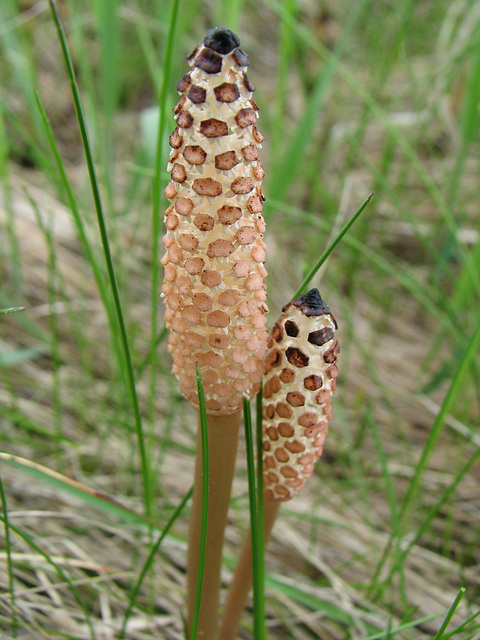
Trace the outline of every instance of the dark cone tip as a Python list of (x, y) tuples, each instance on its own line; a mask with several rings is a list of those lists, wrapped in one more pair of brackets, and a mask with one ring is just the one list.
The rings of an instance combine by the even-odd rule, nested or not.
[(309, 316), (322, 315), (329, 312), (329, 308), (323, 300), (317, 288), (315, 288), (293, 300), (292, 303), (302, 311), (305, 315)]
[(240, 40), (236, 34), (225, 26), (218, 26), (209, 30), (204, 39), (204, 45), (221, 54), (228, 54), (234, 49), (240, 46)]

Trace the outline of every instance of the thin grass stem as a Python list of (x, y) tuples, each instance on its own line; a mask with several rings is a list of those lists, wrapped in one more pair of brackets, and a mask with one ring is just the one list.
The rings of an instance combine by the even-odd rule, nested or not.
[[(243, 403), (244, 424), (247, 462), (248, 488), (250, 513), (250, 526), (252, 550), (253, 594), (254, 622), (254, 636), (256, 640), (264, 640), (265, 636), (265, 622), (264, 599), (262, 569), (263, 560), (261, 554), (260, 539), (264, 537), (259, 528), (256, 483), (253, 431), (250, 401), (244, 396)], [(261, 467), (261, 457), (259, 463)]]
[(352, 217), (346, 223), (342, 228), (336, 237), (322, 254), (307, 274), (293, 297), (295, 298), (302, 294), (307, 288), (313, 278), (342, 239), (365, 209), (374, 196), (373, 191), (364, 201)]
[(193, 486), (185, 495), (180, 503), (175, 509), (156, 542), (152, 547), (133, 587), (130, 594), (127, 608), (125, 612), (122, 626), (119, 638), (125, 638), (126, 629), (132, 610), (144, 579), (148, 571), (153, 564), (154, 559), (164, 539), (183, 510), (187, 502), (191, 498), (193, 491)]
[(463, 586), (459, 591), (446, 616), (438, 632), (431, 640), (440, 640), (445, 637), (445, 632), (453, 617), (465, 593), (466, 590)]
[(202, 495), (201, 522), (196, 589), (195, 603), (194, 608), (190, 631), (189, 640), (196, 640), (197, 636), (200, 613), (206, 557), (207, 529), (208, 519), (209, 485), (209, 465), (208, 442), (208, 429), (206, 407), (204, 393), (203, 383), (200, 370), (197, 363), (196, 368), (196, 374), (199, 404), (199, 411), (202, 447)]

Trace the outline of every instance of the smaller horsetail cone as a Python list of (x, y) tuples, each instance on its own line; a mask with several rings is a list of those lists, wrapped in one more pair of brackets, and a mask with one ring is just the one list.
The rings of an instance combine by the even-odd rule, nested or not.
[[(263, 393), (264, 397), (263, 414), (264, 530), (265, 542), (269, 539), (281, 502), (289, 500), (302, 489), (313, 472), (314, 464), (321, 456), (332, 412), (331, 398), (336, 388), (337, 369), (336, 364), (339, 347), (334, 335), (338, 325), (316, 288), (306, 294), (299, 296), (284, 307), (280, 318), (274, 326), (269, 339)], [(226, 599), (218, 640), (234, 640), (237, 636), (237, 629), (252, 582), (252, 537), (247, 534)]]
[(314, 464), (321, 456), (332, 412), (331, 398), (336, 389), (337, 368), (336, 363), (339, 347), (334, 335), (338, 325), (316, 288), (299, 297), (282, 308), (282, 315), (272, 330), (268, 345), (264, 391), (263, 459), (265, 496), (270, 499), (285, 501), (301, 490), (313, 472)]
[(165, 213), (166, 234), (163, 239), (166, 252), (162, 260), (165, 270), (162, 291), (166, 308), (166, 325), (170, 329), (169, 350), (173, 357), (173, 373), (177, 376), (183, 395), (198, 408), (195, 372), (197, 362), (203, 378), (207, 413), (220, 416), (241, 411), (243, 394), (252, 398), (259, 389), (264, 367), (263, 363), (268, 335), (266, 329), (265, 245), (263, 239), (265, 224), (261, 213), (264, 199), (261, 188), (264, 175), (258, 153), (263, 137), (256, 127), (258, 109), (252, 97), (254, 89), (246, 74), (248, 61), (235, 34), (224, 27), (217, 27), (208, 33), (203, 44), (199, 44), (188, 59), (191, 68), (176, 84), (181, 97), (174, 110), (177, 126), (170, 138), (171, 151), (168, 168), (171, 173), (171, 179), (164, 192), (170, 203)]

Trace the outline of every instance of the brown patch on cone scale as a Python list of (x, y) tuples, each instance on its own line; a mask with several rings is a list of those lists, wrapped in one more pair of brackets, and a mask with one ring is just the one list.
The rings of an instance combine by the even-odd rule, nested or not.
[(202, 274), (201, 279), (201, 283), (206, 286), (210, 288), (216, 287), (216, 286), (220, 285), (221, 281), (221, 275), (219, 272), (211, 270), (205, 270)]
[(254, 227), (247, 227), (245, 226), (240, 228), (237, 232), (235, 236), (236, 240), (238, 241), (240, 245), (248, 245), (253, 243), (256, 235)]
[(176, 87), (179, 93), (182, 93), (186, 91), (191, 84), (190, 75), (187, 71), (180, 79), (177, 83)]
[(237, 85), (235, 84), (225, 82), (218, 86), (214, 88), (214, 92), (216, 100), (220, 102), (230, 103), (234, 102), (239, 98), (240, 94)]
[(198, 239), (192, 234), (183, 234), (179, 236), (179, 243), (182, 249), (192, 251), (196, 249), (198, 245)]
[(184, 215), (189, 215), (194, 207), (192, 200), (188, 198), (183, 197), (179, 197), (176, 201), (174, 206), (177, 213)]
[(335, 341), (333, 344), (323, 355), (324, 362), (329, 363), (334, 363), (336, 360), (339, 352), (339, 348), (338, 341)]
[(225, 205), (217, 211), (219, 220), (222, 224), (226, 225), (230, 225), (236, 222), (241, 219), (242, 215), (242, 211), (240, 207), (233, 206), (229, 205)]
[(235, 151), (228, 151), (221, 154), (215, 155), (215, 168), (222, 170), (230, 170), (239, 163), (236, 156)]
[(206, 157), (206, 153), (201, 146), (197, 145), (189, 145), (191, 146), (186, 146), (183, 152), (183, 156), (187, 162), (193, 165), (201, 165), (205, 163)]
[(263, 135), (260, 132), (254, 125), (252, 128), (252, 134), (255, 141), (259, 144), (261, 144), (265, 139)]
[(308, 336), (308, 342), (317, 346), (321, 346), (327, 342), (332, 340), (334, 336), (333, 330), (329, 327), (325, 327), (316, 331), (312, 331)]
[(255, 90), (255, 88), (252, 82), (248, 78), (246, 73), (243, 73), (243, 83), (248, 92), (254, 92)]
[(213, 118), (205, 120), (200, 123), (200, 133), (207, 138), (213, 138), (222, 137), (228, 135), (228, 126), (226, 122)]
[(222, 56), (217, 53), (208, 47), (204, 47), (199, 54), (195, 59), (195, 66), (198, 67), (204, 71), (209, 74), (216, 74), (220, 72), (222, 65)]
[(240, 110), (235, 117), (235, 121), (240, 128), (245, 128), (256, 123), (257, 117), (255, 110), (252, 108), (246, 108)]
[(169, 139), (169, 143), (172, 148), (174, 149), (178, 149), (182, 146), (183, 142), (183, 138), (180, 134), (178, 128), (174, 130)]
[(203, 104), (206, 100), (206, 89), (196, 85), (192, 85), (187, 93), (187, 97), (195, 104)]
[[(338, 343), (335, 338), (336, 322), (316, 290), (312, 290), (307, 294), (296, 299), (284, 307), (282, 315), (272, 331), (266, 357), (264, 389), (269, 397), (276, 400), (275, 412), (265, 412), (263, 416), (264, 434), (264, 449), (276, 462), (275, 467), (269, 467), (278, 479), (265, 477), (265, 491), (274, 500), (287, 500), (301, 489), (312, 474), (314, 462), (321, 456), (332, 413), (331, 397), (335, 390), (338, 371), (335, 363), (339, 350)], [(275, 432), (275, 439), (269, 436)]]
[(292, 371), (294, 370), (288, 368), (284, 368), (280, 374), (280, 378), (283, 383), (287, 384), (292, 382), (295, 378), (295, 371)]
[(223, 189), (221, 183), (216, 180), (212, 178), (197, 178), (193, 183), (192, 188), (194, 192), (201, 196), (212, 197), (216, 197), (222, 194)]
[[(249, 211), (253, 214), (257, 214), (262, 212), (263, 206), (263, 204), (261, 200), (258, 196), (254, 195), (250, 196), (247, 202), (247, 207)], [(264, 229), (260, 232), (262, 232), (266, 229)]]
[(232, 243), (228, 240), (218, 239), (208, 245), (207, 253), (208, 257), (213, 258), (227, 257), (231, 255), (234, 251), (234, 247)]
[(187, 176), (186, 170), (184, 166), (180, 164), (175, 164), (173, 167), (171, 174), (172, 180), (179, 183), (183, 183), (186, 180)]
[(253, 169), (253, 174), (256, 180), (259, 181), (263, 180), (265, 176), (265, 173), (262, 167), (260, 162), (257, 162), (257, 164)]
[(323, 385), (323, 381), (322, 377), (315, 374), (311, 374), (311, 375), (305, 377), (304, 380), (304, 387), (309, 390), (313, 391), (318, 389)]
[(233, 54), (233, 58), (238, 65), (242, 67), (246, 67), (248, 64), (248, 56), (239, 48), (238, 48), (234, 50)]
[(170, 181), (164, 191), (164, 194), (167, 199), (172, 200), (176, 195), (177, 194), (175, 184), (171, 181)]
[(228, 314), (222, 311), (218, 310), (214, 311), (207, 316), (207, 324), (212, 327), (219, 327), (223, 328), (227, 327), (230, 323), (230, 318)]
[(190, 112), (186, 110), (183, 110), (178, 113), (177, 118), (177, 126), (183, 129), (187, 129), (191, 127), (194, 121), (194, 120)]
[(286, 351), (286, 357), (289, 362), (294, 366), (300, 368), (308, 366), (309, 362), (309, 356), (300, 349), (296, 347), (289, 347)]
[(232, 182), (230, 186), (231, 189), (234, 194), (241, 194), (241, 195), (250, 193), (253, 189), (255, 185), (253, 179), (249, 177), (239, 177)]
[(193, 223), (198, 230), (203, 231), (210, 231), (213, 229), (215, 222), (213, 217), (205, 213), (201, 213), (194, 217)]
[(285, 322), (285, 330), (288, 336), (295, 337), (299, 334), (299, 329), (295, 322), (289, 320)]
[(186, 96), (182, 96), (182, 97), (178, 103), (175, 106), (173, 110), (174, 114), (178, 114), (183, 108), (187, 99)]
[(191, 275), (199, 275), (202, 271), (205, 263), (202, 258), (188, 258), (185, 262), (185, 268), (187, 272)]

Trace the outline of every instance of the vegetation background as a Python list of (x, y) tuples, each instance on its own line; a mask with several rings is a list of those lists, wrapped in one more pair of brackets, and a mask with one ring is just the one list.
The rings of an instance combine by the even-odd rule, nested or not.
[[(213, 24), (226, 24), (238, 32), (249, 57), (264, 144), (270, 326), (316, 259), (372, 190), (376, 196), (314, 280), (338, 320), (342, 350), (334, 417), (324, 456), (306, 490), (282, 509), (267, 556), (267, 629), (272, 639), (478, 638), (480, 598), (479, 347), (480, 250), (479, 201), (480, 4), (474, 0), (337, 0), (179, 0), (59, 0), (58, 10), (65, 27), (94, 154), (119, 297), (112, 294), (69, 82), (48, 1), (2, 0), (0, 12), (0, 308), (26, 307), (24, 311), (0, 315), (0, 454), (2, 521), (0, 532), (0, 638), (183, 639), (185, 550), (189, 503), (179, 512), (193, 475), (196, 418), (172, 379), (158, 294), (162, 196), (176, 81), (187, 68), (185, 57)], [(225, 578), (227, 582), (249, 520), (244, 449), (241, 444), (225, 553)], [(144, 564), (168, 522), (171, 526), (151, 564)], [(246, 613), (240, 637), (252, 638), (252, 612)], [(123, 308), (126, 333), (119, 322), (118, 300)], [(165, 104), (158, 128), (158, 104)], [(125, 354), (127, 336), (132, 365)]]

